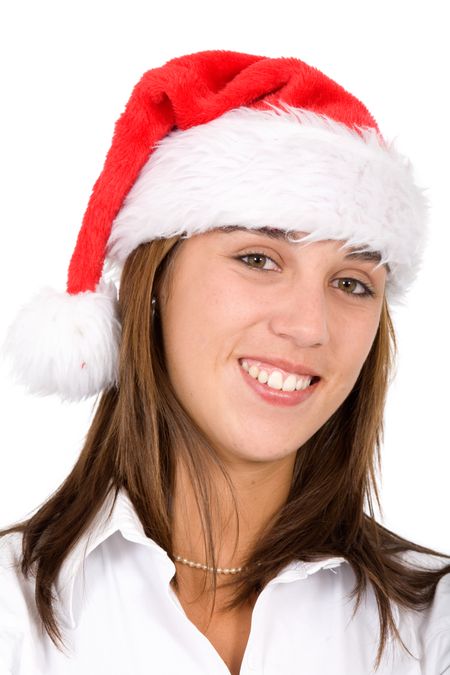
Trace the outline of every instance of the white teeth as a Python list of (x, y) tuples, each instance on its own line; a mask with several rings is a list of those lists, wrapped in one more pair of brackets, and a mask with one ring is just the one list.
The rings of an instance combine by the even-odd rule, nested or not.
[(299, 378), (296, 383), (296, 390), (302, 390), (309, 386), (310, 380), (312, 378), (307, 378), (306, 380), (303, 378)]
[(248, 371), (251, 376), (252, 377), (256, 379), (257, 378), (259, 373), (259, 369), (257, 366), (253, 365), (249, 368), (249, 371)]
[(294, 391), (296, 386), (297, 380), (296, 376), (294, 374), (290, 374), (283, 383), (282, 390), (285, 391)]
[(311, 383), (312, 377), (308, 376), (299, 377), (294, 374), (288, 374), (283, 383), (283, 376), (281, 372), (276, 370), (272, 371), (270, 374), (265, 370), (260, 368), (254, 364), (250, 365), (247, 360), (242, 361), (242, 366), (249, 374), (249, 375), (263, 384), (266, 384), (270, 387), (276, 390), (291, 391), (297, 390), (298, 391), (306, 389)]
[(278, 371), (273, 371), (270, 375), (267, 384), (270, 387), (277, 390), (281, 390), (282, 389), (283, 381), (282, 374)]

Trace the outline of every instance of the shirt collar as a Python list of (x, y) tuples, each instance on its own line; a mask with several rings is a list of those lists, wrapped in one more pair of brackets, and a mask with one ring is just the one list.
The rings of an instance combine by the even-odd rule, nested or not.
[(75, 583), (85, 561), (91, 553), (107, 539), (119, 530), (124, 538), (131, 542), (148, 547), (155, 556), (168, 583), (175, 573), (175, 566), (165, 551), (150, 538), (146, 536), (143, 527), (126, 490), (120, 487), (117, 497), (114, 503), (114, 490), (111, 488), (93, 520), (64, 560), (55, 582), (56, 597), (55, 606), (55, 611), (61, 622), (70, 627), (74, 627), (76, 623), (73, 612), (73, 598)]
[[(147, 546), (155, 556), (161, 571), (161, 575), (168, 584), (175, 573), (175, 565), (164, 550), (150, 538), (146, 536), (141, 522), (125, 488), (120, 488), (114, 503), (114, 490), (110, 489), (102, 505), (90, 525), (63, 561), (55, 583), (56, 596), (55, 603), (55, 610), (60, 622), (72, 628), (76, 625), (73, 609), (73, 598), (75, 583), (78, 575), (84, 562), (91, 553), (108, 538), (118, 531), (130, 542)], [(284, 583), (304, 579), (322, 569), (329, 569), (336, 573), (334, 569), (343, 562), (348, 562), (344, 557), (331, 557), (315, 562), (294, 561), (285, 566), (269, 584)]]

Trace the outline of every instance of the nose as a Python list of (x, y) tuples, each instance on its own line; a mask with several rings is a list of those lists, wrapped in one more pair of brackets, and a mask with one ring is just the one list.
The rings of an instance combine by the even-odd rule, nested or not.
[(306, 280), (304, 276), (301, 281), (284, 288), (284, 292), (275, 298), (271, 313), (270, 327), (274, 334), (290, 340), (298, 347), (316, 347), (326, 344), (329, 339), (329, 319), (327, 315), (326, 299), (323, 287), (315, 280)]

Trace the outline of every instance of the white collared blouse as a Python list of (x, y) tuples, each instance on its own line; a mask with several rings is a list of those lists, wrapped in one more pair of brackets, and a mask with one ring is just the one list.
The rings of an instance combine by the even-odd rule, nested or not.
[[(109, 519), (112, 497), (110, 493), (91, 526), (65, 560), (55, 586), (55, 608), (66, 645), (65, 654), (58, 651), (40, 625), (34, 602), (34, 579), (25, 580), (15, 565), (19, 561), (21, 534), (13, 533), (0, 539), (0, 675), (230, 675), (226, 665), (208, 640), (187, 617), (170, 584), (176, 568), (165, 551), (146, 535), (126, 491), (121, 489)], [(348, 598), (356, 579), (351, 567), (343, 558), (331, 558), (317, 563), (294, 562), (285, 567), (261, 592), (254, 607), (250, 633), (241, 668), (241, 675), (368, 675), (372, 673), (379, 633), (377, 606), (371, 587), (352, 621), (353, 601)], [(441, 579), (431, 608), (424, 612), (403, 611), (394, 606), (394, 617), (404, 639), (413, 656), (409, 656), (398, 644), (390, 641), (378, 673), (382, 675), (450, 675), (450, 573)]]

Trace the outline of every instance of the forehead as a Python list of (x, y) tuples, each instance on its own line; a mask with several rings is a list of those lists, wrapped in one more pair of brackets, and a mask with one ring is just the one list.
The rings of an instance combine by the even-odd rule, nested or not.
[[(248, 228), (236, 225), (233, 225), (216, 228), (220, 231), (226, 233), (251, 231), (251, 233), (263, 237), (269, 237), (278, 240), (282, 240), (291, 243), (287, 236), (289, 235), (286, 231), (274, 228), (267, 227), (255, 228)], [(382, 258), (381, 252), (369, 250), (361, 250), (361, 247), (347, 247), (345, 258), (349, 259), (365, 261), (371, 261), (379, 263)], [(298, 236), (299, 241), (302, 235), (307, 234), (302, 232), (290, 232), (289, 234), (299, 235)], [(295, 244), (295, 238), (291, 241)], [(386, 268), (389, 269), (389, 267), (386, 263)]]

